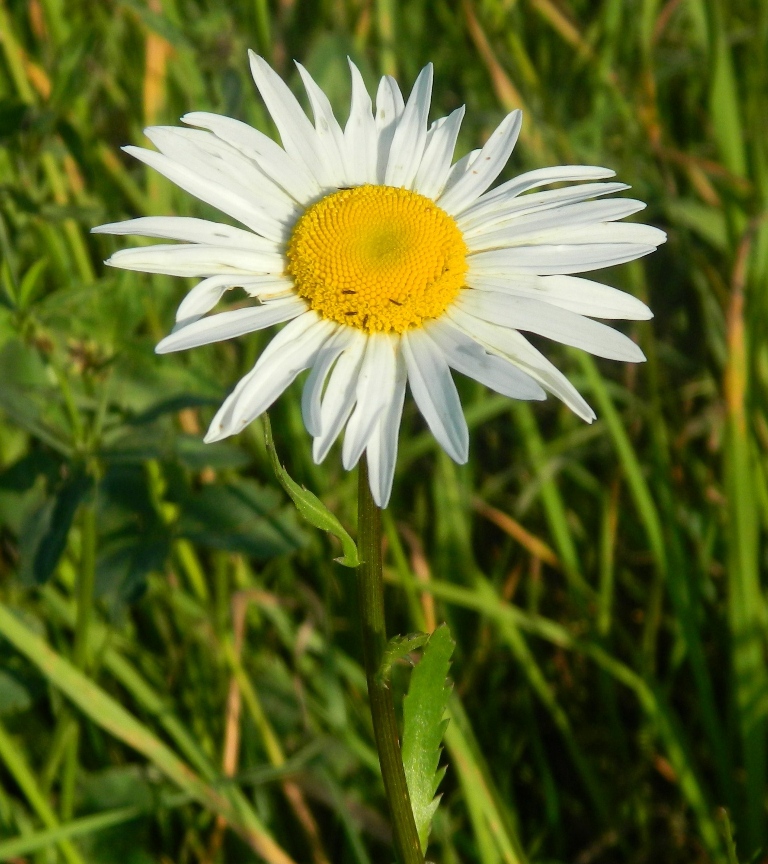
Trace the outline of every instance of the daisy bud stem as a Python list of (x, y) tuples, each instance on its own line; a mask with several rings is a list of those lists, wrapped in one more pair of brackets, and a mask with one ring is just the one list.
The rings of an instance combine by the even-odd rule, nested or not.
[(358, 568), (358, 586), (361, 615), (364, 662), (375, 738), (387, 799), (391, 815), (395, 848), (400, 864), (425, 864), (414, 819), (403, 766), (393, 698), (389, 686), (378, 679), (378, 673), (386, 643), (382, 562), (381, 529), (381, 512), (374, 502), (369, 487), (367, 464), (364, 456), (360, 463), (358, 493), (358, 546), (362, 562)]

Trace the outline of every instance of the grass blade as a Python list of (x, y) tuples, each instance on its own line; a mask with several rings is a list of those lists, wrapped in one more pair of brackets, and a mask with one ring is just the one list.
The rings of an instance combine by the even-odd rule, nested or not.
[(59, 689), (91, 720), (129, 746), (141, 753), (194, 800), (223, 816), (265, 860), (273, 864), (295, 864), (291, 858), (280, 848), (253, 816), (248, 816), (245, 823), (237, 806), (237, 800), (229, 800), (227, 796), (204, 782), (162, 742), (124, 708), (70, 663), (51, 649), (43, 640), (22, 624), (6, 606), (0, 606), (0, 634), (42, 671), (54, 687)]
[[(31, 806), (49, 830), (55, 833), (61, 830), (58, 819), (50, 805), (40, 790), (34, 775), (21, 750), (12, 739), (4, 727), (0, 723), (0, 758), (24, 793)], [(64, 857), (68, 864), (85, 864), (85, 861), (66, 836), (60, 835), (50, 841), (50, 845), (58, 845)], [(1, 855), (0, 859), (8, 860)]]

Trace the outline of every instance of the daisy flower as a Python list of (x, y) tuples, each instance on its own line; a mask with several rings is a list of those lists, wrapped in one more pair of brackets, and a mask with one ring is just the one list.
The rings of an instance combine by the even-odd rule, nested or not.
[[(531, 332), (606, 358), (634, 362), (645, 358), (629, 337), (593, 319), (647, 319), (652, 314), (640, 300), (605, 285), (573, 275), (631, 261), (653, 251), (666, 238), (662, 231), (648, 225), (618, 222), (645, 207), (639, 200), (606, 197), (629, 187), (608, 180), (615, 172), (602, 167), (562, 166), (530, 171), (490, 189), (512, 153), (523, 121), (519, 109), (507, 115), (482, 147), (452, 162), (464, 107), (428, 125), (433, 66), (423, 68), (406, 103), (393, 77), (381, 78), (374, 107), (359, 70), (350, 62), (352, 90), (349, 118), (342, 129), (325, 94), (302, 66), (297, 63), (315, 122), (311, 122), (285, 83), (263, 59), (250, 52), (251, 72), (281, 137), (282, 146), (250, 126), (226, 116), (194, 111), (181, 119), (191, 128), (151, 127), (145, 132), (158, 151), (129, 146), (124, 149), (193, 195), (223, 212), (243, 228), (194, 218), (147, 217), (101, 226), (94, 231), (182, 241), (119, 251), (105, 263), (136, 271), (202, 278), (180, 305), (174, 330), (156, 346), (158, 353), (178, 351), (285, 323), (216, 413), (205, 440), (216, 441), (237, 433), (269, 407), (301, 372), (310, 370), (303, 387), (302, 412), (319, 463), (344, 428), (343, 465), (350, 470), (366, 452), (373, 500), (383, 508), (390, 498), (406, 384), (435, 439), (457, 463), (468, 459), (468, 431), (451, 369), (514, 399), (537, 400), (553, 393), (588, 423), (596, 416), (569, 381), (522, 334)], [(253, 305), (208, 315), (225, 293), (236, 286), (253, 298)], [(533, 192), (536, 188), (569, 181), (578, 185)]]

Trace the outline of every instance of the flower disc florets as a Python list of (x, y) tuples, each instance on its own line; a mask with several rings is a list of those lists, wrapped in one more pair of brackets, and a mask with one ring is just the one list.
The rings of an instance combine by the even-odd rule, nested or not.
[(420, 326), (424, 320), (440, 317), (454, 300), (464, 283), (467, 270), (467, 248), (456, 222), (430, 199), (406, 189), (368, 184), (332, 193), (310, 207), (296, 223), (288, 248), (289, 272), (294, 278), (297, 291), (324, 318), (369, 332), (403, 332)]

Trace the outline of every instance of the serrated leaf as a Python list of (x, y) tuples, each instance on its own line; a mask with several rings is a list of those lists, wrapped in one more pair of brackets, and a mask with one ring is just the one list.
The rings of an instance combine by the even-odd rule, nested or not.
[(275, 448), (269, 418), (264, 414), (264, 421), (266, 444), (276, 477), (293, 501), (301, 516), (312, 525), (336, 536), (341, 543), (344, 555), (336, 560), (345, 567), (356, 568), (360, 563), (356, 544), (337, 518), (320, 500), (317, 496), (294, 481), (279, 461)]
[(390, 639), (384, 651), (376, 677), (379, 684), (387, 684), (390, 678), (392, 666), (399, 660), (403, 659), (413, 651), (429, 642), (429, 634), (423, 633), (414, 633), (403, 636), (399, 635)]
[(438, 769), (442, 740), (448, 721), (443, 719), (448, 704), (451, 688), (446, 681), (455, 644), (447, 625), (443, 624), (429, 637), (420, 662), (412, 674), (408, 693), (404, 701), (404, 728), (402, 754), (409, 795), (422, 850), (426, 852), (432, 818), (440, 802), (435, 794), (446, 769)]

